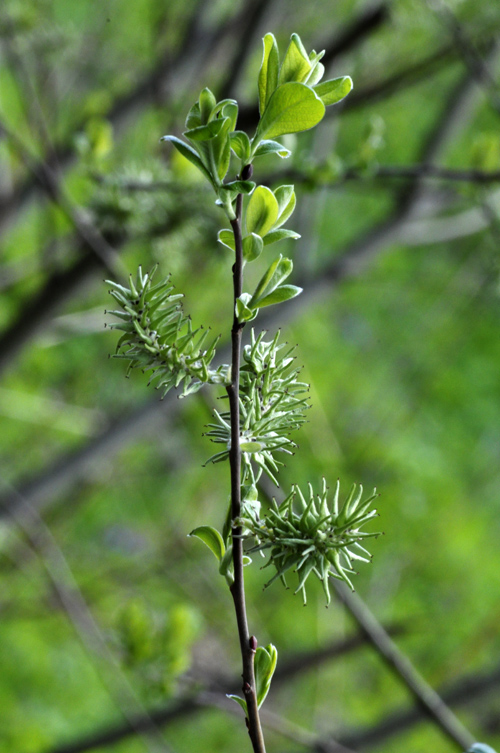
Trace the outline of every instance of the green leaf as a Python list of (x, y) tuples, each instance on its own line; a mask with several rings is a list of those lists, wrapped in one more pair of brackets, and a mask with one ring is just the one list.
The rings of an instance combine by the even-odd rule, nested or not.
[[(323, 64), (319, 62), (319, 58), (313, 65), (310, 72), (304, 82), (309, 86), (314, 87), (322, 78), (325, 72), (325, 68)], [(322, 57), (324, 53), (319, 56)]]
[(205, 125), (200, 126), (186, 131), (182, 134), (192, 141), (208, 141), (216, 137), (221, 130), (224, 122), (223, 120), (214, 120)]
[(258, 300), (256, 306), (259, 308), (284, 302), (293, 298), (300, 294), (303, 289), (296, 286), (287, 284), (282, 286), (277, 287), (274, 291)]
[(233, 549), (231, 544), (225, 552), (224, 555), (220, 561), (219, 569), (219, 573), (227, 579), (232, 583), (234, 579), (233, 562)]
[(265, 647), (258, 647), (254, 659), (254, 665), (256, 689), (258, 708), (261, 707), (269, 691), (272, 679), (277, 663), (278, 653), (276, 648), (273, 644), (269, 644)]
[(316, 95), (314, 90), (304, 84), (291, 82), (279, 86), (272, 95), (258, 126), (255, 139), (259, 144), (262, 139), (267, 139), (283, 135), (283, 134), (300, 132), (310, 129), (319, 123), (325, 114), (325, 106), (319, 96)]
[(238, 115), (238, 105), (236, 101), (228, 100), (222, 109), (222, 118), (229, 118), (230, 124), (229, 130), (232, 131), (235, 129)]
[(240, 180), (235, 181), (229, 182), (220, 187), (221, 191), (222, 190), (230, 191), (235, 197), (238, 193), (247, 194), (251, 194), (254, 190), (256, 185), (255, 182), (247, 180), (244, 181)]
[(229, 249), (234, 252), (235, 250), (235, 244), (233, 231), (229, 229), (223, 229), (218, 232), (217, 238), (219, 243), (220, 243)]
[(251, 298), (250, 294), (244, 292), (236, 301), (235, 309), (237, 318), (239, 322), (247, 322), (251, 321), (257, 317), (258, 311), (250, 308), (247, 305)]
[(255, 153), (254, 157), (262, 156), (273, 153), (276, 154), (283, 159), (291, 156), (291, 151), (278, 142), (271, 140), (262, 140), (259, 145)]
[(222, 124), (218, 134), (211, 143), (213, 159), (217, 167), (218, 179), (223, 180), (226, 175), (229, 168), (230, 158), (230, 142), (229, 133), (231, 126), (231, 118), (225, 118), (222, 120), (214, 121)]
[(171, 142), (180, 153), (200, 170), (210, 182), (213, 186), (215, 184), (210, 173), (204, 165), (196, 151), (191, 146), (174, 136), (166, 135), (159, 140)]
[(247, 207), (246, 216), (246, 224), (248, 233), (255, 233), (263, 237), (271, 230), (278, 218), (279, 209), (277, 201), (272, 191), (268, 188), (264, 186), (258, 186), (253, 193)]
[(293, 212), (296, 204), (296, 198), (293, 185), (284, 185), (277, 188), (274, 194), (278, 202), (279, 212), (278, 220), (275, 224), (273, 229), (277, 229), (286, 222)]
[(273, 291), (290, 275), (293, 269), (293, 264), (291, 260), (280, 255), (270, 266), (261, 279), (251, 299), (248, 304), (249, 308), (254, 308), (264, 295), (267, 297)]
[(207, 124), (210, 118), (210, 115), (213, 109), (216, 105), (216, 99), (214, 95), (209, 88), (204, 88), (200, 94), (199, 99), (199, 108), (200, 114), (201, 124)]
[(230, 694), (226, 694), (226, 698), (227, 697), (235, 701), (241, 706), (244, 711), (245, 715), (248, 716), (247, 706), (246, 701), (239, 697), (240, 696)]
[(227, 105), (236, 106), (236, 116), (237, 112), (238, 104), (236, 100), (226, 98), (217, 103), (210, 114), (209, 121), (214, 120), (222, 110), (223, 117), (229, 117), (231, 112), (235, 112), (232, 110), (228, 111), (227, 115), (224, 114), (224, 110)]
[(231, 148), (238, 158), (245, 164), (249, 161), (250, 155), (250, 141), (248, 135), (243, 131), (235, 131), (230, 134)]
[(186, 129), (192, 129), (202, 125), (200, 110), (199, 102), (196, 102), (190, 109), (186, 118), (185, 125)]
[(353, 87), (352, 79), (348, 76), (345, 76), (323, 82), (314, 86), (314, 91), (322, 100), (325, 106), (329, 106), (337, 103), (350, 93)]
[(259, 111), (262, 116), (271, 97), (278, 84), (279, 60), (279, 52), (276, 40), (273, 34), (267, 33), (263, 39), (263, 57), (258, 78), (259, 102)]
[(294, 33), (291, 37), (289, 45), (279, 73), (279, 85), (289, 82), (303, 82), (308, 76), (311, 70), (312, 65), (308, 55), (298, 35)]
[(264, 247), (264, 241), (258, 234), (252, 233), (244, 238), (243, 239), (243, 256), (245, 261), (249, 262), (253, 261), (259, 257)]
[(197, 537), (206, 544), (206, 545), (213, 553), (219, 562), (221, 561), (225, 553), (225, 546), (221, 534), (214, 528), (210, 526), (201, 526), (196, 528), (187, 535)]
[(281, 228), (283, 229), (274, 230), (267, 234), (263, 240), (265, 246), (267, 246), (284, 239), (290, 238), (295, 240), (301, 237), (299, 234), (292, 230), (285, 229)]

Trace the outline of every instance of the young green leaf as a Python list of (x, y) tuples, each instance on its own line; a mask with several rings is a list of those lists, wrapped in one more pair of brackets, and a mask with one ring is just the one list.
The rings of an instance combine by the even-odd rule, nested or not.
[(224, 555), (220, 561), (219, 569), (219, 573), (227, 579), (230, 586), (234, 580), (233, 557), (232, 545), (230, 545), (225, 552)]
[(251, 298), (250, 294), (244, 292), (236, 301), (236, 305), (235, 309), (237, 318), (239, 322), (247, 322), (251, 321), (257, 317), (258, 311), (251, 308), (249, 308), (248, 304)]
[(238, 696), (233, 694), (226, 694), (226, 697), (231, 699), (235, 701), (240, 705), (243, 710), (245, 714), (245, 716), (248, 716), (247, 705), (245, 700)]
[(329, 106), (338, 103), (349, 94), (353, 87), (352, 79), (348, 76), (344, 76), (331, 80), (325, 81), (314, 86), (314, 91), (322, 100), (325, 106)]
[(291, 273), (293, 269), (293, 264), (291, 260), (280, 255), (268, 268), (258, 284), (252, 297), (248, 303), (249, 308), (255, 308), (258, 302), (264, 295), (268, 295), (280, 285)]
[(197, 153), (193, 148), (181, 140), (174, 136), (166, 135), (159, 140), (164, 141), (168, 141), (172, 143), (182, 156), (183, 156), (198, 168), (202, 172), (212, 185), (214, 185), (213, 179), (210, 173), (205, 166)]
[(323, 64), (319, 62), (319, 58), (322, 57), (324, 53), (323, 53), (318, 56), (316, 61), (313, 65), (307, 77), (304, 81), (308, 86), (314, 87), (322, 78), (325, 72), (325, 68)]
[(226, 175), (229, 168), (230, 160), (230, 141), (229, 134), (231, 127), (231, 120), (228, 116), (221, 121), (212, 121), (215, 122), (221, 122), (222, 126), (217, 135), (210, 144), (212, 151), (213, 160), (217, 168), (217, 173), (220, 180), (222, 181)]
[(248, 135), (242, 131), (235, 131), (230, 134), (231, 148), (236, 155), (244, 164), (248, 163), (250, 156), (250, 141)]
[(264, 186), (258, 186), (253, 193), (247, 207), (246, 216), (246, 224), (248, 232), (257, 234), (263, 237), (272, 229), (278, 218), (279, 209), (277, 201), (272, 191), (268, 188)]
[(282, 160), (291, 156), (291, 151), (278, 142), (271, 140), (262, 140), (259, 145), (255, 153), (254, 157), (262, 156), (273, 153), (278, 155)]
[(201, 115), (200, 110), (199, 102), (196, 102), (190, 109), (186, 118), (185, 125), (186, 129), (192, 129), (202, 125)]
[(222, 120), (214, 120), (205, 125), (202, 125), (184, 132), (184, 136), (192, 141), (208, 141), (214, 138), (222, 129), (224, 121)]
[(277, 229), (283, 225), (286, 222), (293, 212), (296, 204), (296, 198), (293, 185), (284, 185), (277, 188), (274, 194), (278, 202), (279, 210), (278, 219), (273, 228), (273, 229)]
[(223, 229), (218, 232), (217, 238), (219, 243), (234, 252), (235, 250), (235, 246), (234, 235), (231, 229)]
[(201, 124), (207, 124), (209, 121), (211, 112), (216, 105), (216, 99), (214, 95), (209, 88), (204, 88), (200, 94), (199, 101), (199, 110), (200, 114)]
[(247, 180), (236, 180), (227, 183), (220, 187), (224, 190), (232, 192), (235, 196), (239, 193), (250, 195), (254, 190), (256, 185), (253, 181)]
[(277, 663), (278, 653), (276, 648), (272, 643), (264, 647), (258, 647), (254, 659), (254, 664), (256, 691), (258, 707), (261, 707), (269, 691), (272, 679)]
[(221, 534), (214, 528), (210, 526), (201, 526), (196, 528), (187, 535), (197, 537), (206, 544), (206, 545), (213, 553), (219, 562), (221, 561), (225, 553), (225, 546)]
[(288, 48), (280, 70), (278, 82), (280, 85), (289, 82), (303, 82), (311, 71), (312, 65), (308, 55), (298, 35), (292, 34)]
[(296, 240), (302, 236), (294, 231), (286, 229), (280, 228), (280, 229), (271, 231), (267, 234), (263, 240), (265, 246), (267, 246), (284, 239), (292, 239)]
[(259, 111), (262, 117), (271, 96), (278, 84), (279, 62), (279, 54), (276, 40), (273, 34), (267, 33), (263, 39), (263, 57), (258, 78), (259, 102)]
[(236, 116), (237, 114), (238, 104), (236, 100), (232, 99), (223, 99), (216, 104), (212, 110), (210, 114), (209, 121), (215, 120), (221, 111), (223, 117), (234, 117), (230, 114), (235, 112), (229, 109), (227, 113), (224, 113), (226, 106), (236, 107)]
[(318, 124), (322, 119), (325, 113), (325, 106), (320, 98), (312, 88), (300, 83), (290, 82), (279, 86), (272, 95), (258, 126), (254, 141), (258, 144), (264, 139), (269, 139), (289, 133), (294, 133), (307, 130)]
[(284, 302), (293, 298), (300, 294), (303, 289), (293, 285), (287, 284), (282, 286), (277, 287), (274, 291), (258, 300), (255, 305), (259, 308)]
[(243, 256), (245, 261), (249, 262), (253, 261), (259, 257), (264, 247), (264, 241), (258, 234), (252, 233), (244, 238), (242, 244), (243, 248)]
[(229, 118), (230, 124), (230, 132), (235, 130), (238, 114), (238, 105), (236, 101), (229, 100), (223, 107), (221, 113), (223, 118)]

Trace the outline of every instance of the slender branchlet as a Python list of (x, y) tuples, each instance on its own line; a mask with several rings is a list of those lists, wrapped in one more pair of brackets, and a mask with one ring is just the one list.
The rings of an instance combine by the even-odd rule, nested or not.
[[(254, 291), (245, 290), (244, 267), (266, 256), (269, 245), (300, 236), (284, 226), (294, 211), (296, 201), (294, 185), (281, 185), (273, 190), (253, 182), (253, 161), (266, 154), (286, 158), (292, 153), (275, 138), (313, 128), (324, 118), (325, 107), (339, 102), (353, 87), (348, 76), (321, 82), (325, 70), (320, 61), (324, 53), (307, 53), (299, 37), (294, 33), (282, 61), (274, 35), (267, 33), (263, 40), (263, 57), (258, 79), (260, 119), (253, 137), (237, 129), (238, 103), (231, 98), (218, 102), (210, 89), (204, 89), (186, 117), (185, 140), (170, 135), (163, 137), (199, 170), (215, 191), (216, 203), (224, 212), (230, 227), (219, 230), (218, 242), (232, 254), (231, 361), (213, 368), (217, 338), (206, 347), (207, 329), (194, 329), (168, 279), (152, 284), (153, 273), (138, 272), (127, 287), (111, 282), (111, 294), (121, 308), (110, 313), (118, 320), (109, 326), (122, 332), (115, 355), (129, 361), (128, 371), (139, 366), (164, 394), (172, 388), (181, 388), (184, 396), (206, 385), (225, 386), (227, 409), (215, 412), (206, 434), (222, 448), (209, 459), (214, 462), (228, 462), (230, 475), (230, 503), (221, 532), (210, 525), (200, 525), (190, 533), (203, 541), (213, 552), (233, 598), (242, 662), (242, 696), (231, 696), (243, 709), (254, 753), (266, 753), (258, 710), (268, 694), (277, 661), (275, 645), (258, 646), (257, 638), (249, 632), (245, 595), (244, 566), (252, 562), (248, 554), (267, 551), (277, 572), (269, 584), (292, 569), (298, 574), (298, 589), (306, 600), (305, 583), (311, 572), (322, 581), (329, 602), (328, 579), (330, 575), (350, 583), (353, 560), (369, 561), (370, 556), (360, 543), (374, 534), (359, 530), (376, 515), (369, 508), (374, 496), (364, 502), (354, 489), (340, 508), (336, 494), (331, 508), (327, 506), (327, 483), (316, 498), (310, 486), (309, 499), (295, 486), (280, 507), (276, 503), (262, 513), (257, 483), (264, 472), (277, 484), (281, 453), (290, 454), (296, 446), (292, 436), (303, 424), (308, 403), (308, 386), (300, 380), (293, 349), (279, 341), (280, 334), (251, 333), (243, 349), (242, 338), (245, 325), (257, 318), (261, 308), (285, 302), (300, 294), (302, 289), (286, 281), (293, 271), (292, 260), (280, 254), (267, 263)], [(227, 178), (235, 159), (239, 163), (234, 180)]]

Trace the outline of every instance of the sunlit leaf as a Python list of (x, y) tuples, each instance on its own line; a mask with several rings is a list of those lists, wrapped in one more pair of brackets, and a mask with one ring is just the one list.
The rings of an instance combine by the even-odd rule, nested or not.
[(278, 84), (279, 64), (279, 54), (276, 40), (273, 34), (267, 33), (263, 39), (263, 57), (258, 78), (259, 102), (259, 110), (262, 117), (271, 96)]
[(252, 232), (250, 235), (243, 238), (242, 247), (243, 245), (243, 256), (245, 261), (249, 262), (253, 261), (259, 257), (264, 247), (264, 241), (260, 236)]
[(311, 71), (312, 65), (308, 55), (298, 35), (294, 33), (291, 36), (290, 42), (281, 67), (279, 75), (279, 85), (289, 82), (303, 82)]
[(262, 139), (269, 139), (289, 133), (294, 133), (307, 130), (318, 124), (322, 119), (325, 113), (325, 106), (319, 96), (316, 95), (314, 90), (301, 83), (286, 83), (278, 87), (272, 95), (258, 126), (256, 138), (259, 143)]
[(204, 525), (196, 528), (188, 535), (193, 536), (198, 538), (205, 543), (208, 548), (213, 552), (218, 561), (221, 561), (225, 553), (225, 546), (221, 534), (213, 527)]
[(176, 137), (171, 135), (167, 135), (162, 137), (161, 141), (168, 141), (172, 143), (182, 156), (183, 156), (199, 169), (212, 184), (214, 183), (211, 175), (203, 163), (200, 157), (192, 147)]
[(256, 304), (259, 308), (284, 302), (293, 298), (300, 294), (303, 289), (293, 285), (286, 284), (278, 287), (271, 293), (259, 299)]
[(352, 79), (348, 76), (344, 76), (332, 80), (328, 80), (318, 84), (314, 88), (315, 93), (321, 98), (325, 106), (329, 106), (337, 103), (350, 93), (353, 87)]
[(299, 234), (292, 230), (280, 228), (280, 229), (271, 231), (267, 234), (263, 240), (264, 242), (264, 247), (284, 239), (293, 239), (295, 240), (301, 237)]
[(258, 647), (254, 659), (254, 665), (257, 699), (258, 707), (261, 707), (269, 691), (273, 675), (276, 668), (278, 655), (277, 649), (272, 643), (264, 647)]
[(277, 155), (282, 158), (287, 158), (291, 156), (291, 151), (278, 142), (271, 140), (264, 140), (260, 142), (260, 143), (255, 153), (255, 157), (262, 156), (273, 153)]
[(262, 237), (273, 227), (278, 218), (279, 209), (277, 201), (272, 191), (268, 188), (264, 186), (258, 186), (253, 193), (247, 207), (246, 216), (246, 225), (248, 233), (255, 233)]

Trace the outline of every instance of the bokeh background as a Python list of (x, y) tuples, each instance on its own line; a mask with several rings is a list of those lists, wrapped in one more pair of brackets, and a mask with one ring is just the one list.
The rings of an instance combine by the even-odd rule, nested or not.
[[(326, 49), (327, 77), (351, 74), (355, 90), (312, 132), (289, 138), (293, 159), (264, 158), (257, 166), (259, 182), (295, 182), (299, 203), (291, 225), (303, 238), (279, 250), (294, 257), (294, 281), (305, 293), (281, 309), (283, 336), (297, 345), (313, 404), (299, 437), (300, 450), (279, 474), (282, 485), (340, 479), (345, 492), (354, 481), (380, 490), (378, 526), (386, 533), (372, 544), (374, 560), (355, 577), (357, 594), (427, 681), (444, 697), (474, 738), (500, 747), (500, 376), (499, 221), (500, 199), (500, 5), (490, 0), (281, 1), (189, 0), (3, 0), (0, 7), (0, 753), (191, 751), (227, 753), (250, 749), (240, 710), (224, 698), (238, 684), (239, 660), (231, 600), (210, 552), (185, 534), (199, 524), (221, 525), (229, 493), (226, 465), (203, 466), (213, 449), (202, 433), (218, 395), (207, 390), (185, 400), (160, 399), (139, 372), (126, 381), (122, 362), (108, 359), (117, 338), (104, 330), (104, 309), (111, 303), (102, 280), (157, 263), (163, 275), (171, 274), (194, 321), (221, 333), (222, 359), (231, 318), (230, 253), (215, 241), (224, 217), (194, 170), (158, 140), (164, 133), (182, 134), (184, 116), (204, 86), (240, 101), (240, 127), (251, 132), (256, 122), (256, 83), (263, 34), (273, 30), (283, 50), (292, 31), (299, 33), (308, 49)], [(336, 751), (336, 739), (352, 750), (416, 753), (461, 749), (425, 715), (338, 599), (326, 610), (319, 582), (308, 588), (308, 606), (278, 583), (263, 592), (266, 575), (257, 564), (247, 570), (249, 622), (260, 643), (278, 646), (280, 670), (265, 706), (269, 752)], [(271, 309), (265, 327), (280, 326)]]

